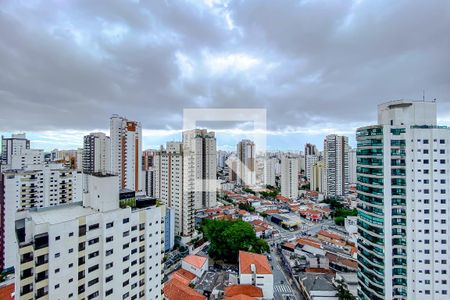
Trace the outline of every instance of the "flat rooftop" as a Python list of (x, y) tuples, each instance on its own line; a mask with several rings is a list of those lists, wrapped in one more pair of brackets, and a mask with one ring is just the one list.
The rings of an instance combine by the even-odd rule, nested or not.
[(74, 203), (45, 208), (34, 210), (29, 210), (29, 215), (36, 224), (45, 224), (47, 223), (52, 224), (56, 224), (76, 219), (80, 217), (95, 214), (99, 212), (91, 208), (86, 208), (82, 206), (82, 201)]

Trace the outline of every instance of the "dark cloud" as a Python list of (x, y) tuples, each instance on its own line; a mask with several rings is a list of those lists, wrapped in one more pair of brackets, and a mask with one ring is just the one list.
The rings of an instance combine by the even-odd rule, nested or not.
[(147, 129), (181, 128), (182, 108), (203, 107), (267, 107), (270, 129), (280, 129), (313, 126), (335, 126), (342, 129), (347, 125), (375, 119), (376, 105), (381, 101), (402, 98), (421, 98), (423, 88), (429, 98), (438, 98), (439, 114), (450, 114), (450, 55), (450, 34), (450, 2), (446, 1), (282, 1), (226, 1), (209, 6), (198, 1), (59, 1), (5, 2), (0, 9), (0, 131), (26, 130), (31, 131), (67, 129), (85, 130), (108, 127), (108, 117), (115, 112), (141, 121)]

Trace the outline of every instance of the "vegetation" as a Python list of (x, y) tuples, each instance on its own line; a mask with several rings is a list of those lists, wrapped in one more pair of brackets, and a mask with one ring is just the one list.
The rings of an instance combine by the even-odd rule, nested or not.
[(342, 281), (340, 281), (338, 286), (337, 289), (337, 295), (339, 299), (340, 300), (356, 300), (356, 299), (349, 291), (344, 285)]
[(329, 197), (331, 198), (327, 198), (322, 201), (321, 202), (321, 203), (325, 203), (329, 204), (331, 209), (335, 209), (344, 208), (344, 205), (340, 202), (338, 198), (333, 198)]
[(253, 190), (249, 188), (244, 188), (243, 191), (247, 193), (251, 193), (250, 194), (256, 195), (256, 192)]
[(245, 210), (249, 212), (254, 212), (255, 210), (255, 208), (248, 203), (239, 203), (239, 206), (238, 204), (239, 209)]
[(310, 183), (307, 183), (303, 185), (302, 188), (302, 189), (309, 190), (310, 190)]
[(279, 194), (278, 190), (272, 190), (270, 191), (261, 191), (260, 194), (262, 198), (274, 198)]
[(337, 208), (334, 213), (335, 219), (335, 224), (343, 226), (345, 221), (345, 218), (349, 216), (357, 216), (357, 209), (351, 209), (341, 208)]
[(214, 259), (218, 259), (233, 263), (237, 262), (239, 250), (249, 251), (255, 253), (263, 253), (269, 251), (269, 247), (266, 241), (257, 237), (251, 225), (241, 220), (234, 221), (218, 220), (205, 220), (201, 226), (201, 230), (206, 238), (210, 243), (208, 254)]
[(264, 212), (260, 212), (262, 213), (259, 213), (261, 217), (265, 218), (269, 215), (268, 214)]

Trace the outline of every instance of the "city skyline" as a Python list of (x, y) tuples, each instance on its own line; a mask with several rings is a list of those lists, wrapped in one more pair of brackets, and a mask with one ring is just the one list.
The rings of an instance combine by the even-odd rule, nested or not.
[[(25, 131), (35, 140), (61, 145), (98, 129), (108, 130), (104, 120), (117, 113), (141, 122), (146, 136), (172, 136), (173, 131), (181, 130), (183, 108), (267, 108), (268, 129), (273, 137), (269, 144), (274, 149), (297, 149), (289, 141), (300, 139), (306, 134), (307, 138), (298, 142), (302, 146), (307, 140), (319, 145), (323, 136), (332, 133), (353, 136), (356, 128), (376, 120), (375, 111), (366, 108), (393, 99), (417, 99), (438, 100), (440, 123), (450, 123), (450, 108), (448, 94), (448, 51), (449, 3), (440, 0), (433, 5), (415, 1), (401, 1), (394, 5), (389, 1), (332, 1), (326, 4), (313, 1), (287, 1), (284, 6), (271, 2), (198, 1), (149, 3), (110, 2), (106, 5), (83, 2), (54, 2), (50, 11), (45, 3), (38, 1), (23, 3), (8, 1), (1, 7), (0, 22), (0, 60), (5, 76), (0, 79), (3, 115), (0, 119), (1, 132)], [(162, 144), (156, 137), (145, 142), (148, 147)], [(219, 145), (233, 145), (237, 142), (219, 141)]]

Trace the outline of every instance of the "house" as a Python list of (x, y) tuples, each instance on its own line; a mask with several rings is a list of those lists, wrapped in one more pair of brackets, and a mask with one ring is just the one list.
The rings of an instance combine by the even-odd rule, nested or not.
[(338, 300), (337, 290), (333, 283), (333, 276), (328, 274), (320, 273), (301, 273), (298, 278), (302, 293), (306, 299), (315, 300), (323, 299), (332, 300)]
[(195, 282), (197, 279), (196, 275), (184, 269), (180, 268), (173, 273), (171, 274), (171, 278), (175, 278), (182, 282), (186, 285), (188, 285), (191, 283), (195, 283)]
[(10, 279), (0, 283), (0, 299), (3, 300), (11, 300), (15, 299), (14, 295), (15, 291), (15, 287), (14, 278), (13, 278), (11, 279)]
[(257, 254), (243, 251), (239, 251), (239, 278), (240, 284), (250, 284), (255, 286), (259, 288), (263, 291), (263, 299), (273, 299), (273, 276), (271, 267), (266, 256), (265, 255)]
[(193, 289), (186, 285), (181, 281), (175, 278), (173, 278), (166, 283), (165, 284), (163, 290), (164, 295), (164, 299), (171, 300), (206, 300), (207, 298)]
[(229, 286), (224, 289), (224, 293), (225, 299), (229, 299), (233, 297), (237, 297), (240, 296), (244, 299), (246, 298), (242, 297), (242, 296), (246, 296), (251, 298), (249, 299), (262, 299), (263, 295), (262, 289), (253, 285), (249, 284), (240, 284), (238, 285), (233, 285)]
[(205, 257), (200, 256), (196, 255), (187, 255), (182, 261), (182, 269), (186, 270), (192, 273), (197, 277), (200, 278), (208, 269), (208, 259)]
[(344, 237), (340, 235), (333, 232), (324, 230), (320, 230), (317, 235), (317, 238), (322, 241), (334, 244), (335, 245), (343, 248), (347, 244)]

